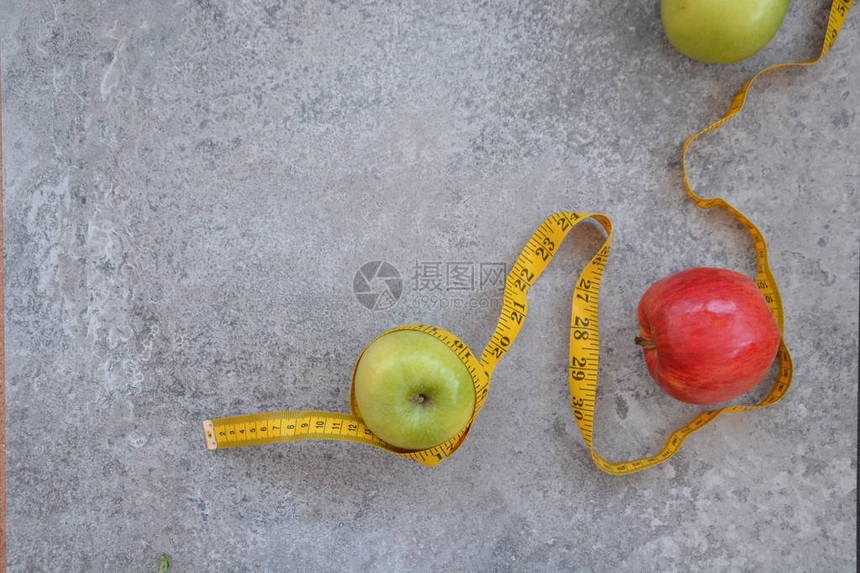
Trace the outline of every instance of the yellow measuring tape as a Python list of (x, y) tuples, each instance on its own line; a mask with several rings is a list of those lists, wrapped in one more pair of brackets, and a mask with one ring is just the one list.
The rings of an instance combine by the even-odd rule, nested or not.
[[(455, 335), (438, 327), (419, 324), (405, 325), (389, 331), (414, 330), (429, 334), (445, 343), (461, 360), (471, 374), (476, 394), (476, 405), (469, 423), (449, 440), (435, 447), (420, 451), (407, 451), (393, 447), (375, 436), (358, 415), (353, 385), (351, 392), (351, 414), (319, 411), (289, 411), (222, 418), (203, 421), (207, 449), (215, 449), (312, 439), (353, 441), (374, 446), (429, 466), (437, 465), (460, 447), (487, 399), (492, 373), (519, 333), (528, 311), (527, 293), (553, 258), (566, 235), (580, 222), (589, 219), (601, 225), (607, 234), (606, 241), (580, 274), (573, 290), (568, 377), (573, 415), (596, 465), (605, 472), (617, 475), (633, 473), (663, 462), (678, 452), (685, 439), (723, 413), (737, 413), (765, 407), (779, 401), (789, 389), (793, 373), (791, 357), (782, 337), (778, 352), (779, 366), (774, 384), (767, 396), (758, 405), (725, 407), (706, 411), (670, 435), (662, 449), (652, 457), (612, 463), (596, 453), (592, 445), (599, 360), (598, 298), (602, 273), (610, 252), (612, 222), (602, 214), (562, 212), (548, 217), (527, 242), (506, 280), (503, 306), (497, 326), (483, 354), (479, 358)], [(822, 59), (835, 42), (853, 0), (833, 0), (824, 42), (819, 57), (809, 61), (771, 66), (752, 77), (736, 94), (726, 116), (685, 141), (682, 148), (683, 185), (688, 197), (701, 208), (723, 207), (749, 231), (755, 247), (757, 266), (755, 282), (765, 297), (782, 333), (784, 324), (781, 298), (768, 263), (767, 247), (761, 232), (749, 219), (722, 198), (702, 198), (693, 191), (687, 175), (686, 158), (690, 146), (696, 138), (721, 126), (741, 110), (752, 82), (765, 73), (782, 67), (813, 65)]]

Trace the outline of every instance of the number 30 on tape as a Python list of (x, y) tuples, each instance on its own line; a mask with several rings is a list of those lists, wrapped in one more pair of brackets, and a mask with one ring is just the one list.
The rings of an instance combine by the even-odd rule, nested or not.
[[(610, 251), (612, 232), (612, 221), (603, 214), (561, 212), (547, 218), (527, 242), (506, 280), (503, 305), (498, 323), (489, 343), (479, 358), (455, 335), (438, 327), (419, 324), (405, 325), (393, 330), (418, 330), (434, 336), (455, 352), (471, 374), (477, 398), (473, 415), (465, 427), (443, 444), (423, 451), (406, 451), (391, 446), (373, 434), (357, 413), (353, 387), (351, 391), (351, 414), (320, 411), (292, 411), (247, 415), (203, 421), (206, 444), (210, 450), (225, 448), (312, 439), (341, 440), (368, 444), (430, 466), (440, 463), (460, 447), (487, 399), (492, 373), (517, 336), (528, 313), (527, 293), (543, 272), (572, 228), (585, 220), (593, 220), (605, 230), (607, 239), (581, 272), (573, 288), (568, 378), (572, 413), (594, 462), (602, 471), (617, 475), (630, 474), (661, 463), (677, 453), (686, 438), (724, 413), (738, 413), (765, 407), (778, 401), (788, 392), (793, 374), (792, 359), (782, 337), (778, 352), (779, 367), (771, 390), (759, 404), (748, 406), (733, 406), (704, 411), (689, 423), (670, 434), (661, 450), (651, 457), (612, 463), (596, 453), (592, 445), (599, 360), (598, 300), (602, 274)], [(693, 191), (687, 174), (686, 157), (692, 142), (701, 135), (719, 128), (741, 110), (752, 83), (765, 72), (788, 66), (808, 66), (819, 62), (834, 44), (853, 0), (835, 0), (831, 6), (826, 34), (820, 54), (814, 60), (770, 66), (753, 77), (737, 92), (724, 118), (686, 139), (682, 147), (683, 186), (690, 200), (703, 209), (722, 207), (738, 220), (750, 234), (756, 253), (756, 283), (766, 299), (782, 334), (784, 322), (781, 298), (768, 263), (767, 245), (761, 232), (748, 218), (722, 198), (702, 198)]]

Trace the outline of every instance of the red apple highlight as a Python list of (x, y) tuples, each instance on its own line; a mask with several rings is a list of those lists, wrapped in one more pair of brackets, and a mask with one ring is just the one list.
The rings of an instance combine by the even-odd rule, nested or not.
[(659, 387), (674, 398), (691, 404), (710, 405), (730, 400), (748, 391), (764, 378), (775, 358), (780, 339), (779, 329), (764, 297), (751, 279), (737, 272), (715, 268), (692, 268), (669, 276), (654, 283), (643, 295), (637, 310), (640, 332), (635, 342), (642, 346), (648, 369)]

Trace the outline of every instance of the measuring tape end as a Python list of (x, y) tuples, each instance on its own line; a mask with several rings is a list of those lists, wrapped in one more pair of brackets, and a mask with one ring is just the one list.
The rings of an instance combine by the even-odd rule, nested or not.
[(207, 450), (216, 450), (218, 446), (215, 435), (214, 424), (212, 420), (203, 420), (203, 426), (206, 445)]

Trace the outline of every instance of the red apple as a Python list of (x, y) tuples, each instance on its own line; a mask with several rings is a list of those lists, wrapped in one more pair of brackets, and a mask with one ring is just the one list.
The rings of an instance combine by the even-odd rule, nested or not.
[(645, 293), (640, 301), (637, 313), (641, 331), (635, 342), (642, 346), (648, 369), (660, 388), (676, 399), (693, 404), (710, 405), (730, 400), (748, 391), (764, 378), (774, 360), (780, 340), (779, 329), (764, 297), (751, 279), (737, 272), (715, 268), (692, 268), (669, 276), (654, 283)]

